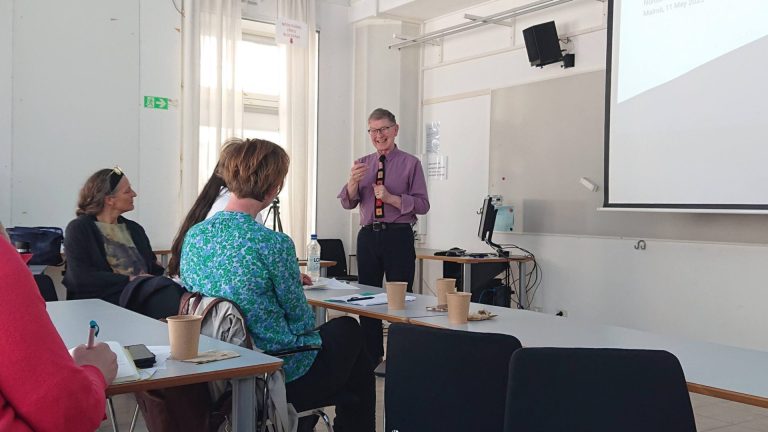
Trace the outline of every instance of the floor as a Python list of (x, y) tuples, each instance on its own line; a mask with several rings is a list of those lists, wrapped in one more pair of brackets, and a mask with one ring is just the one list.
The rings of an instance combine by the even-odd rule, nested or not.
[[(711, 431), (724, 432), (768, 432), (768, 409), (751, 406), (691, 393), (691, 399), (699, 432)], [(135, 403), (132, 395), (121, 395), (114, 398), (120, 430), (127, 431), (129, 426)], [(384, 378), (377, 378), (377, 432), (383, 432), (383, 408)], [(112, 431), (111, 423), (107, 420), (100, 426), (99, 431)], [(136, 431), (147, 431), (140, 414)], [(325, 431), (324, 427), (318, 423), (317, 431)], [(333, 418), (332, 410), (328, 410), (329, 417)]]
[(690, 393), (698, 431), (737, 432), (753, 432), (757, 431), (768, 432), (768, 409), (737, 403), (702, 395)]
[[(113, 397), (113, 402), (115, 407), (119, 430), (122, 431), (128, 431), (136, 404), (135, 399), (132, 394), (126, 394)], [(376, 377), (377, 391), (377, 408), (376, 412), (377, 420), (377, 432), (384, 431), (383, 416), (383, 407), (384, 379)], [(146, 432), (147, 429), (140, 412), (137, 419), (137, 424), (134, 430), (138, 432)], [(104, 420), (97, 431), (107, 432), (112, 430), (112, 423), (108, 420)], [(319, 421), (315, 431), (325, 431), (325, 427)], [(334, 416), (333, 409), (331, 408), (325, 411), (332, 420)]]

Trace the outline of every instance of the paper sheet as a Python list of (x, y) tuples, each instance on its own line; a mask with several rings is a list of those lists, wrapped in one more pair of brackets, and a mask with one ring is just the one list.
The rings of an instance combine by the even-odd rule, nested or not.
[[(117, 356), (118, 371), (114, 383), (121, 383), (148, 379), (152, 377), (158, 369), (165, 369), (165, 361), (170, 355), (170, 346), (153, 346), (147, 347), (156, 357), (156, 363), (152, 368), (137, 369), (129, 353), (119, 342), (113, 341), (104, 341)], [(74, 349), (70, 347), (69, 351), (71, 356)]]
[(203, 364), (233, 358), (239, 357), (240, 355), (233, 351), (211, 350), (197, 354), (199, 356), (181, 361), (188, 362), (199, 364)]
[(107, 341), (105, 342), (116, 355), (118, 368), (117, 374), (114, 383), (119, 383), (139, 380), (141, 377), (130, 355), (119, 342), (113, 341)]
[[(154, 354), (156, 358), (156, 362), (152, 369), (165, 369), (167, 360), (170, 356), (170, 346), (148, 346), (147, 348)], [(144, 370), (149, 370), (148, 368)]]
[[(339, 303), (343, 303), (361, 306), (371, 306), (387, 304), (387, 293), (381, 293), (379, 294), (367, 295), (363, 294), (347, 295), (327, 299), (324, 301)], [(414, 301), (416, 296), (406, 295), (405, 301)], [(348, 300), (361, 297), (365, 297), (365, 299), (350, 301)]]
[(343, 281), (340, 281), (334, 278), (328, 278), (320, 277), (317, 283), (313, 285), (305, 286), (304, 288), (305, 290), (314, 289), (336, 289), (355, 290), (359, 288)]

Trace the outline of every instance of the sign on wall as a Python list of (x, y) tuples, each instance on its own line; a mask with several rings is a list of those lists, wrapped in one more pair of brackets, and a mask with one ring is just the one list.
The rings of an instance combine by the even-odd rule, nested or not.
[(440, 154), (440, 122), (435, 121), (427, 124), (426, 129), (427, 171), (427, 175), (428, 179), (441, 180), (447, 180), (447, 157)]
[(280, 44), (293, 45), (303, 47), (307, 47), (308, 30), (307, 23), (282, 17), (279, 17), (276, 24), (276, 33), (275, 38), (277, 43)]
[(168, 110), (169, 104), (169, 98), (150, 96), (144, 96), (144, 107), (152, 109), (159, 109)]

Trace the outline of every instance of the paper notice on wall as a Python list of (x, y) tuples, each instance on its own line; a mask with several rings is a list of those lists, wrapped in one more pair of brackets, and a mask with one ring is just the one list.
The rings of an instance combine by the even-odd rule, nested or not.
[(308, 28), (305, 22), (279, 17), (276, 24), (276, 32), (275, 39), (278, 44), (283, 44), (303, 47), (307, 47), (308, 32)]
[(440, 151), (440, 122), (431, 122), (426, 125), (426, 151), (428, 154), (439, 153)]
[(428, 179), (441, 180), (447, 180), (447, 156), (442, 155), (433, 153), (427, 154), (427, 173)]

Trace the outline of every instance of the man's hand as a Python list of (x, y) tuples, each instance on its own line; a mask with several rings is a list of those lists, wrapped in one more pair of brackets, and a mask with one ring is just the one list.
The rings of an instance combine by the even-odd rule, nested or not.
[(347, 185), (347, 191), (350, 198), (355, 199), (358, 197), (358, 186), (360, 181), (366, 173), (367, 169), (366, 164), (360, 162), (356, 162), (353, 166), (350, 171), (350, 176)]
[(374, 184), (373, 187), (375, 197), (381, 199), (385, 203), (393, 206), (399, 209), (401, 208), (401, 200), (400, 196), (391, 194), (389, 192), (384, 185), (378, 185)]
[(373, 186), (374, 194), (375, 198), (381, 199), (383, 202), (388, 203), (391, 196), (391, 195), (388, 191), (384, 185), (378, 185), (374, 184)]

